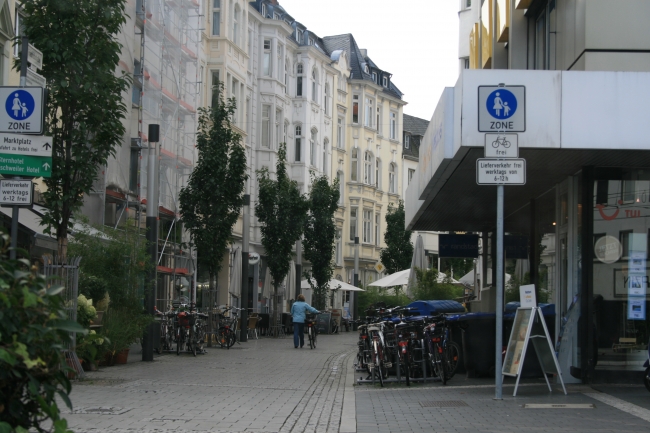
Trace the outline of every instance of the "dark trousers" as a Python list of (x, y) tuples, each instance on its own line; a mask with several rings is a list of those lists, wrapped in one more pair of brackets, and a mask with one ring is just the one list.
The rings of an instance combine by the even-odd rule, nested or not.
[(295, 322), (293, 323), (294, 335), (294, 346), (296, 347), (300, 346), (300, 347), (304, 346), (304, 328), (305, 324), (303, 323), (299, 323)]

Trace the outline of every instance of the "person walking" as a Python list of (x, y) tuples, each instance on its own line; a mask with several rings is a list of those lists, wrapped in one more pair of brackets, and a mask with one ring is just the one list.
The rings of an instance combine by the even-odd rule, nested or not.
[(291, 308), (291, 314), (293, 319), (294, 339), (294, 346), (296, 349), (300, 346), (301, 349), (304, 345), (304, 324), (306, 317), (306, 313), (309, 312), (316, 314), (320, 312), (305, 302), (305, 297), (303, 294), (299, 294), (296, 301)]

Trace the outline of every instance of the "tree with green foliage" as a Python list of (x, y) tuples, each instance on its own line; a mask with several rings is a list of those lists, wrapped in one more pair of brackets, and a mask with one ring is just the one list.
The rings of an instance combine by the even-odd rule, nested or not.
[(255, 210), (257, 218), (261, 224), (262, 244), (264, 248), (273, 286), (273, 309), (274, 313), (272, 323), (276, 324), (278, 308), (277, 301), (277, 294), (278, 288), (287, 275), (292, 257), (292, 249), (303, 233), (309, 207), (309, 203), (306, 197), (301, 193), (297, 182), (289, 178), (286, 167), (286, 143), (281, 143), (278, 153), (276, 167), (275, 180), (267, 166), (257, 171), (259, 189)]
[(417, 284), (413, 291), (414, 298), (417, 300), (455, 300), (462, 297), (464, 293), (464, 288), (444, 281), (442, 282), (438, 282), (439, 271), (434, 268), (426, 270), (415, 268), (417, 279)]
[(47, 233), (54, 231), (59, 243), (59, 255), (67, 256), (67, 239), (73, 215), (81, 207), (84, 198), (91, 190), (99, 170), (122, 143), (125, 135), (124, 121), (127, 111), (124, 101), (130, 87), (131, 77), (118, 70), (119, 56), (123, 48), (117, 39), (126, 21), (125, 0), (22, 0), (21, 5), (23, 31), (29, 42), (43, 52), (43, 67), (40, 72), (47, 81), (48, 97), (45, 109), (45, 133), (52, 137), (52, 154), (53, 160), (51, 177), (44, 179), (47, 189), (44, 194), (47, 210), (43, 218)]
[(313, 177), (309, 195), (309, 212), (305, 226), (303, 245), (305, 257), (312, 265), (311, 276), (305, 275), (313, 291), (312, 301), (315, 308), (320, 310), (325, 309), (327, 296), (329, 292), (329, 282), (332, 278), (334, 267), (333, 258), (335, 245), (336, 225), (334, 219), (334, 214), (338, 207), (339, 195), (339, 182), (337, 178), (331, 185), (326, 174), (318, 177)]
[(382, 249), (380, 255), (381, 261), (386, 268), (386, 272), (390, 274), (410, 268), (413, 255), (413, 245), (410, 240), (412, 231), (406, 230), (404, 204), (401, 199), (396, 207), (390, 202), (385, 218), (386, 224), (386, 230), (384, 234), (384, 241), (388, 247)]
[(3, 232), (0, 236), (0, 432), (13, 432), (26, 433), (31, 430), (47, 431), (40, 425), (51, 422), (53, 431), (57, 433), (69, 432), (66, 420), (61, 418), (57, 397), (72, 409), (69, 397), (71, 386), (67, 376), (71, 369), (67, 368), (62, 348), (72, 340), (70, 332), (85, 333), (84, 329), (76, 322), (68, 320), (63, 299), (60, 294), (63, 290), (62, 286), (51, 287), (43, 275), (39, 274), (37, 266), (31, 266), (28, 260), (8, 260), (9, 236)]
[(181, 189), (179, 197), (183, 225), (189, 231), (200, 261), (208, 269), (210, 290), (214, 290), (216, 277), (221, 270), (224, 253), (232, 239), (232, 230), (239, 217), (243, 204), (244, 189), (247, 178), (246, 153), (241, 141), (241, 135), (233, 130), (231, 122), (236, 109), (236, 102), (233, 97), (225, 101), (223, 83), (213, 90), (221, 96), (214, 99), (212, 108), (200, 108), (199, 129), (197, 140), (198, 161), (189, 179), (187, 186)]

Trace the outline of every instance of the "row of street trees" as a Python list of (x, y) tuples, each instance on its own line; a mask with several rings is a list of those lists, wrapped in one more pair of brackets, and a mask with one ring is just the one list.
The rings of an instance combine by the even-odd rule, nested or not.
[[(232, 130), (231, 119), (236, 108), (234, 99), (224, 99), (223, 84), (219, 84), (219, 97), (214, 99), (212, 107), (200, 110), (197, 146), (199, 154), (197, 164), (190, 177), (187, 186), (180, 191), (180, 202), (183, 224), (190, 232), (192, 240), (197, 249), (199, 260), (209, 270), (210, 290), (214, 289), (215, 279), (222, 267), (223, 252), (232, 241), (232, 230), (241, 212), (247, 173), (245, 149), (241, 143), (241, 136)], [(339, 198), (338, 180), (331, 185), (327, 176), (312, 176), (312, 183), (309, 195), (302, 194), (296, 181), (290, 179), (286, 167), (286, 144), (281, 144), (274, 174), (267, 166), (257, 172), (259, 187), (258, 200), (255, 207), (256, 215), (261, 225), (262, 239), (271, 276), (274, 295), (288, 273), (294, 244), (304, 236), (305, 257), (313, 264), (314, 291), (316, 308), (324, 308), (328, 284), (333, 272), (332, 258), (334, 249), (335, 224), (333, 218)], [(278, 311), (277, 296), (274, 297), (274, 311)]]

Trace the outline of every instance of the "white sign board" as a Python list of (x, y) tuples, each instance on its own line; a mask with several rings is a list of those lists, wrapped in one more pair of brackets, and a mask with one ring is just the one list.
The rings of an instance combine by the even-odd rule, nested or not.
[(479, 86), (478, 91), (478, 128), (480, 132), (523, 132), (526, 130), (525, 101), (525, 86)]
[(30, 69), (27, 69), (26, 80), (26, 85), (28, 86), (39, 87), (46, 87), (47, 82), (45, 78), (45, 77)]
[(30, 64), (30, 68), (35, 69), (33, 70), (38, 70), (42, 68), (43, 55), (41, 51), (35, 48), (33, 45), (29, 44), (28, 47), (28, 61)]
[(17, 134), (0, 133), (0, 154), (9, 154), (52, 157), (52, 138), (47, 136), (40, 136)]
[(249, 265), (253, 265), (257, 264), (260, 260), (260, 256), (259, 254), (255, 252), (251, 252), (250, 254), (249, 252)]
[(31, 134), (43, 134), (43, 88), (39, 87), (0, 87), (0, 132)]
[(519, 157), (518, 152), (518, 134), (511, 134), (505, 133), (503, 134), (485, 134), (485, 157), (489, 158), (510, 159)]
[(482, 185), (524, 185), (526, 182), (526, 159), (510, 159), (506, 160), (486, 159), (477, 159), (477, 184)]
[(533, 283), (529, 285), (524, 285), (520, 286), (520, 308), (533, 308), (537, 306), (536, 304), (535, 287)]
[(0, 205), (23, 206), (28, 206), (32, 204), (32, 184), (31, 180), (24, 180), (2, 179), (0, 182)]

